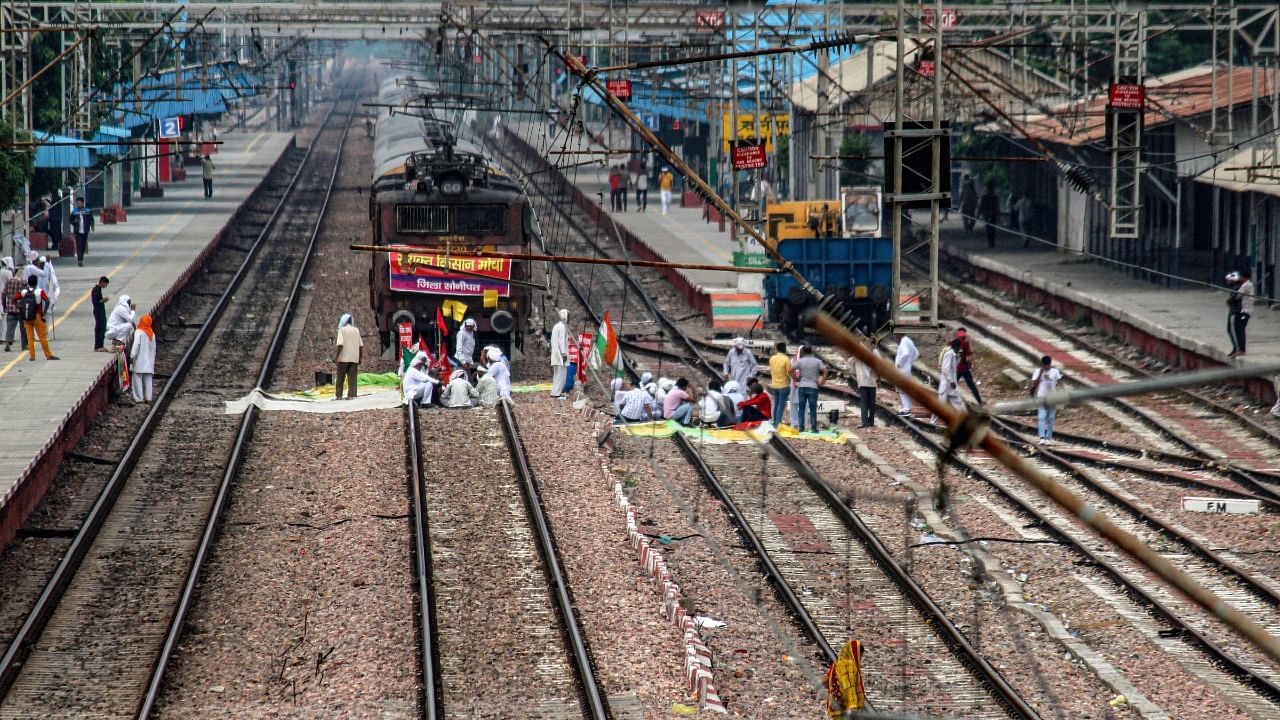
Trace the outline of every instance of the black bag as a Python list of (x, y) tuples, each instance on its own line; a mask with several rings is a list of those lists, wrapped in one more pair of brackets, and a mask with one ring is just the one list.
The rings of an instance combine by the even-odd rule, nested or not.
[(39, 302), (35, 291), (28, 289), (22, 296), (19, 302), (19, 314), (21, 319), (25, 322), (33, 321), (37, 318), (39, 309)]

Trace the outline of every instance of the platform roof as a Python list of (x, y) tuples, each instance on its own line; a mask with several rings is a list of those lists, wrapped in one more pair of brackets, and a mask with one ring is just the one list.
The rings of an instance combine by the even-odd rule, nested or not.
[(1213, 167), (1196, 176), (1195, 180), (1236, 192), (1255, 192), (1280, 197), (1280, 137), (1269, 138), (1270, 148), (1265, 143), (1240, 150)]
[(83, 145), (75, 145), (80, 141), (76, 138), (54, 134), (38, 130), (33, 132), (33, 138), (43, 144), (37, 146), (34, 161), (35, 168), (58, 169), (74, 169), (94, 166), (97, 162), (96, 153), (93, 148)]

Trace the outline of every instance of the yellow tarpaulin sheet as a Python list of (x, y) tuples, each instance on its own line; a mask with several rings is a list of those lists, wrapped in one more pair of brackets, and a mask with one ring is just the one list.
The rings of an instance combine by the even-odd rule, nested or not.
[[(618, 426), (621, 431), (637, 437), (650, 437), (667, 438), (679, 433), (708, 442), (720, 444), (765, 442), (775, 430), (771, 423), (763, 423), (750, 430), (741, 430), (684, 426), (673, 420), (664, 420), (644, 423), (630, 423)], [(856, 439), (856, 435), (847, 431), (800, 432), (787, 424), (776, 429), (777, 434), (786, 439), (818, 440), (841, 445), (850, 439)]]

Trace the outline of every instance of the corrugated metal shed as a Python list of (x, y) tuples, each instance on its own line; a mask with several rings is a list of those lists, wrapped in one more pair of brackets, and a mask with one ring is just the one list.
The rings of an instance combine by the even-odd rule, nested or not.
[(131, 133), (128, 129), (102, 124), (94, 135), (93, 140), (102, 144), (93, 147), (98, 153), (118, 157), (128, 154), (131, 146), (117, 143), (121, 140), (127, 140), (131, 139)]
[(34, 162), (35, 168), (70, 169), (95, 166), (97, 162), (96, 154), (90, 146), (73, 145), (80, 141), (76, 138), (52, 134), (38, 130), (33, 132), (34, 139), (42, 144), (37, 147)]

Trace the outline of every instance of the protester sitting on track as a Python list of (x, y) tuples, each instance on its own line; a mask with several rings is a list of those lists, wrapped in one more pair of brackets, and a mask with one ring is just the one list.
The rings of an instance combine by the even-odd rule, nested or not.
[(439, 380), (431, 376), (427, 369), (429, 358), (426, 353), (420, 351), (414, 356), (404, 374), (402, 382), (403, 386), (404, 404), (415, 402), (420, 406), (429, 406), (432, 401), (434, 386), (439, 383)]
[[(657, 418), (661, 418), (666, 417), (664, 409), (667, 393), (674, 387), (675, 381), (670, 378), (661, 377), (653, 386), (650, 392), (654, 399)], [(649, 390), (648, 385), (645, 390)]]
[(748, 385), (748, 390), (750, 397), (737, 403), (736, 406), (740, 413), (739, 421), (744, 423), (766, 421), (771, 420), (772, 414), (772, 401), (769, 393), (765, 392), (763, 387), (757, 379), (753, 378)]
[(448, 408), (469, 408), (473, 406), (474, 399), (478, 397), (478, 393), (468, 380), (467, 371), (462, 368), (454, 371), (449, 382), (446, 386), (443, 395), (444, 406)]
[(697, 401), (697, 395), (696, 388), (691, 385), (687, 379), (682, 377), (675, 380), (675, 386), (668, 391), (664, 398), (663, 411), (663, 416), (668, 419), (676, 421), (683, 425), (692, 425), (692, 413), (694, 405)]
[(136, 323), (135, 306), (129, 295), (121, 295), (116, 306), (108, 319), (106, 337), (123, 348), (127, 347), (132, 338)]
[(647, 392), (640, 388), (633, 385), (628, 381), (624, 380), (620, 397), (618, 422), (644, 422), (653, 419), (654, 402)]
[(699, 404), (701, 421), (705, 424), (713, 424), (719, 427), (729, 427), (737, 422), (736, 412), (731, 406), (728, 399), (722, 392), (722, 387), (719, 381), (713, 381), (709, 385), (708, 389)]
[(504, 360), (502, 353), (498, 348), (490, 348), (487, 355), (490, 362), (489, 374), (497, 385), (498, 396), (504, 399), (511, 400), (511, 380), (509, 368)]
[(477, 402), (482, 406), (488, 408), (492, 408), (496, 406), (499, 400), (499, 396), (497, 382), (489, 371), (491, 369), (486, 365), (480, 365), (477, 370), (480, 376), (476, 384), (477, 398)]
[[(734, 380), (730, 380), (724, 383), (723, 393), (736, 409), (740, 402), (744, 401), (747, 396), (742, 390), (738, 382)], [(744, 386), (749, 385), (754, 378), (748, 380)]]
[(131, 384), (132, 396), (135, 403), (150, 403), (153, 398), (153, 377), (157, 352), (157, 345), (152, 325), (152, 315), (144, 314), (139, 320), (133, 339), (130, 353), (132, 374)]

